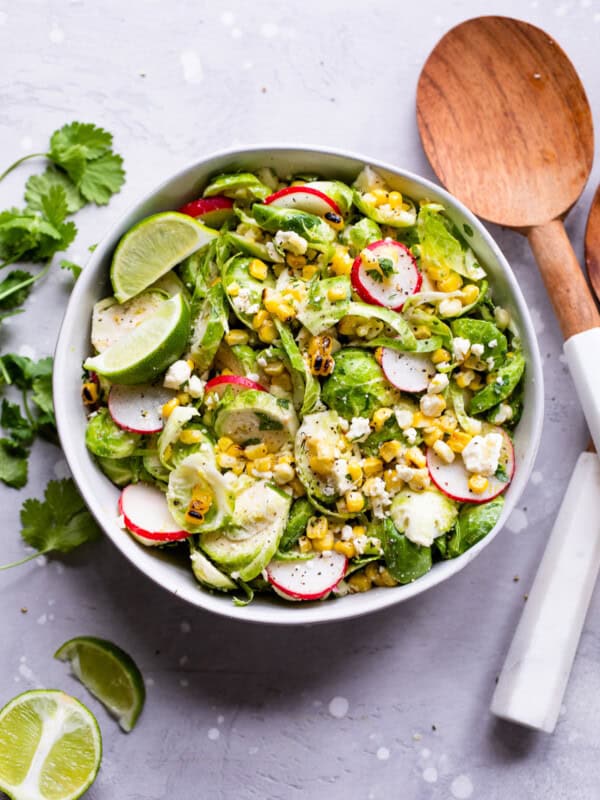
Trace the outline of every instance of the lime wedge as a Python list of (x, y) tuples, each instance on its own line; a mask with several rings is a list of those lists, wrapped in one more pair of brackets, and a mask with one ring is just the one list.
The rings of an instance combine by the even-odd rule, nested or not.
[(101, 733), (96, 719), (88, 709), (73, 697), (57, 690), (36, 690), (26, 692), (11, 700), (0, 712), (0, 791), (5, 793), (14, 800), (74, 800), (82, 795), (94, 781), (100, 766), (102, 751)]
[(115, 251), (111, 267), (111, 280), (115, 296), (121, 304), (141, 292), (190, 255), (207, 244), (219, 234), (191, 217), (177, 212), (164, 212), (146, 218), (129, 230), (121, 239)]
[(93, 637), (83, 636), (68, 641), (57, 650), (54, 657), (59, 660), (70, 662), (72, 672), (118, 721), (122, 729), (127, 732), (132, 730), (142, 710), (145, 699), (145, 689), (142, 676), (137, 666), (130, 656), (117, 646), (106, 640)]
[(160, 304), (152, 316), (145, 319), (135, 328), (126, 333), (109, 347), (96, 356), (88, 358), (84, 363), (84, 368), (95, 372), (113, 382), (125, 384), (135, 384), (150, 381), (180, 356), (186, 346), (190, 330), (190, 312), (189, 303), (181, 292), (180, 293)]

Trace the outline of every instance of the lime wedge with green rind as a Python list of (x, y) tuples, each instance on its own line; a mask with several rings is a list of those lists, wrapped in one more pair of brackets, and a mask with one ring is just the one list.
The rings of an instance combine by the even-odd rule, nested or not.
[(85, 793), (95, 780), (102, 759), (102, 743), (100, 729), (94, 716), (84, 705), (74, 698), (58, 690), (32, 690), (15, 697), (0, 712), (0, 790), (14, 800), (75, 800)]
[(220, 234), (191, 217), (177, 212), (164, 212), (143, 219), (126, 233), (120, 241), (114, 253), (110, 275), (115, 297), (122, 303), (138, 294), (190, 255), (206, 245)]
[(107, 709), (118, 721), (121, 728), (126, 732), (131, 732), (142, 710), (145, 699), (145, 688), (143, 678), (133, 659), (123, 650), (109, 641), (94, 637), (82, 636), (67, 641), (57, 651), (54, 657), (59, 660), (69, 662), (73, 673), (81, 682)]
[(84, 363), (84, 368), (97, 373), (115, 383), (134, 384), (151, 381), (179, 357), (186, 347), (190, 331), (191, 318), (189, 304), (182, 292), (160, 304), (152, 316), (145, 319), (135, 328), (126, 333), (109, 347), (96, 356), (88, 358)]

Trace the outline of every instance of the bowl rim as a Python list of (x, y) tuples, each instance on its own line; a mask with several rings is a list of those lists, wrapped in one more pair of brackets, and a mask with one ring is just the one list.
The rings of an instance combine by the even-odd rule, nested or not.
[[(265, 624), (285, 625), (316, 624), (353, 618), (390, 607), (430, 589), (461, 571), (496, 537), (519, 500), (528, 482), (540, 443), (544, 413), (544, 393), (541, 355), (529, 309), (510, 264), (485, 226), (461, 201), (435, 182), (416, 173), (361, 153), (336, 148), (280, 142), (275, 144), (261, 143), (225, 148), (196, 159), (166, 178), (131, 205), (104, 234), (75, 285), (66, 308), (59, 331), (54, 356), (53, 390), (58, 433), (62, 449), (76, 484), (90, 510), (101, 528), (125, 557), (150, 579), (171, 593), (195, 606), (235, 620)], [(71, 335), (77, 332), (74, 323), (82, 299), (97, 280), (97, 272), (113, 246), (111, 240), (118, 230), (121, 237), (130, 221), (156, 196), (195, 171), (210, 170), (211, 162), (251, 157), (264, 158), (267, 153), (293, 154), (348, 159), (383, 170), (432, 191), (476, 230), (493, 255), (508, 286), (508, 294), (519, 310), (521, 338), (525, 341), (531, 358), (528, 364), (529, 384), (532, 388), (531, 402), (533, 407), (528, 445), (519, 466), (517, 490), (513, 494), (512, 502), (506, 504), (498, 524), (488, 535), (458, 558), (443, 562), (413, 583), (397, 587), (392, 591), (374, 590), (361, 596), (364, 602), (358, 607), (346, 598), (303, 604), (280, 604), (255, 602), (241, 608), (233, 604), (231, 596), (212, 592), (199, 585), (195, 593), (182, 592), (174, 583), (146, 569), (122, 543), (106, 521), (106, 511), (96, 499), (93, 485), (95, 476), (81, 467), (76, 449), (75, 435), (69, 423), (64, 386), (69, 385), (68, 370), (72, 366), (70, 352)]]

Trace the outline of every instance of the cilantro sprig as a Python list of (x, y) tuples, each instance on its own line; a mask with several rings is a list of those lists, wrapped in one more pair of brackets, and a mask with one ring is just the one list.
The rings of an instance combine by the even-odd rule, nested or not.
[(37, 551), (15, 562), (1, 566), (0, 570), (9, 569), (23, 564), (39, 556), (54, 552), (67, 553), (83, 544), (98, 539), (101, 534), (95, 521), (78, 492), (72, 479), (51, 480), (46, 487), (43, 501), (35, 498), (27, 498), (21, 507), (20, 517), (22, 526), (21, 535), (24, 542)]

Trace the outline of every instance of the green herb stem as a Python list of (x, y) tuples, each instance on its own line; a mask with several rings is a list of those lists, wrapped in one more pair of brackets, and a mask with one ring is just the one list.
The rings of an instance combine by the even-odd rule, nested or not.
[(50, 551), (49, 549), (33, 553), (23, 558), (23, 559), (0, 566), (0, 571), (6, 570), (14, 567), (22, 565), (28, 562), (33, 560), (39, 556), (44, 555)]
[(26, 161), (33, 158), (48, 157), (46, 153), (34, 153), (25, 156), (21, 158), (16, 161), (5, 170), (0, 176), (0, 182), (9, 174), (19, 166)]

